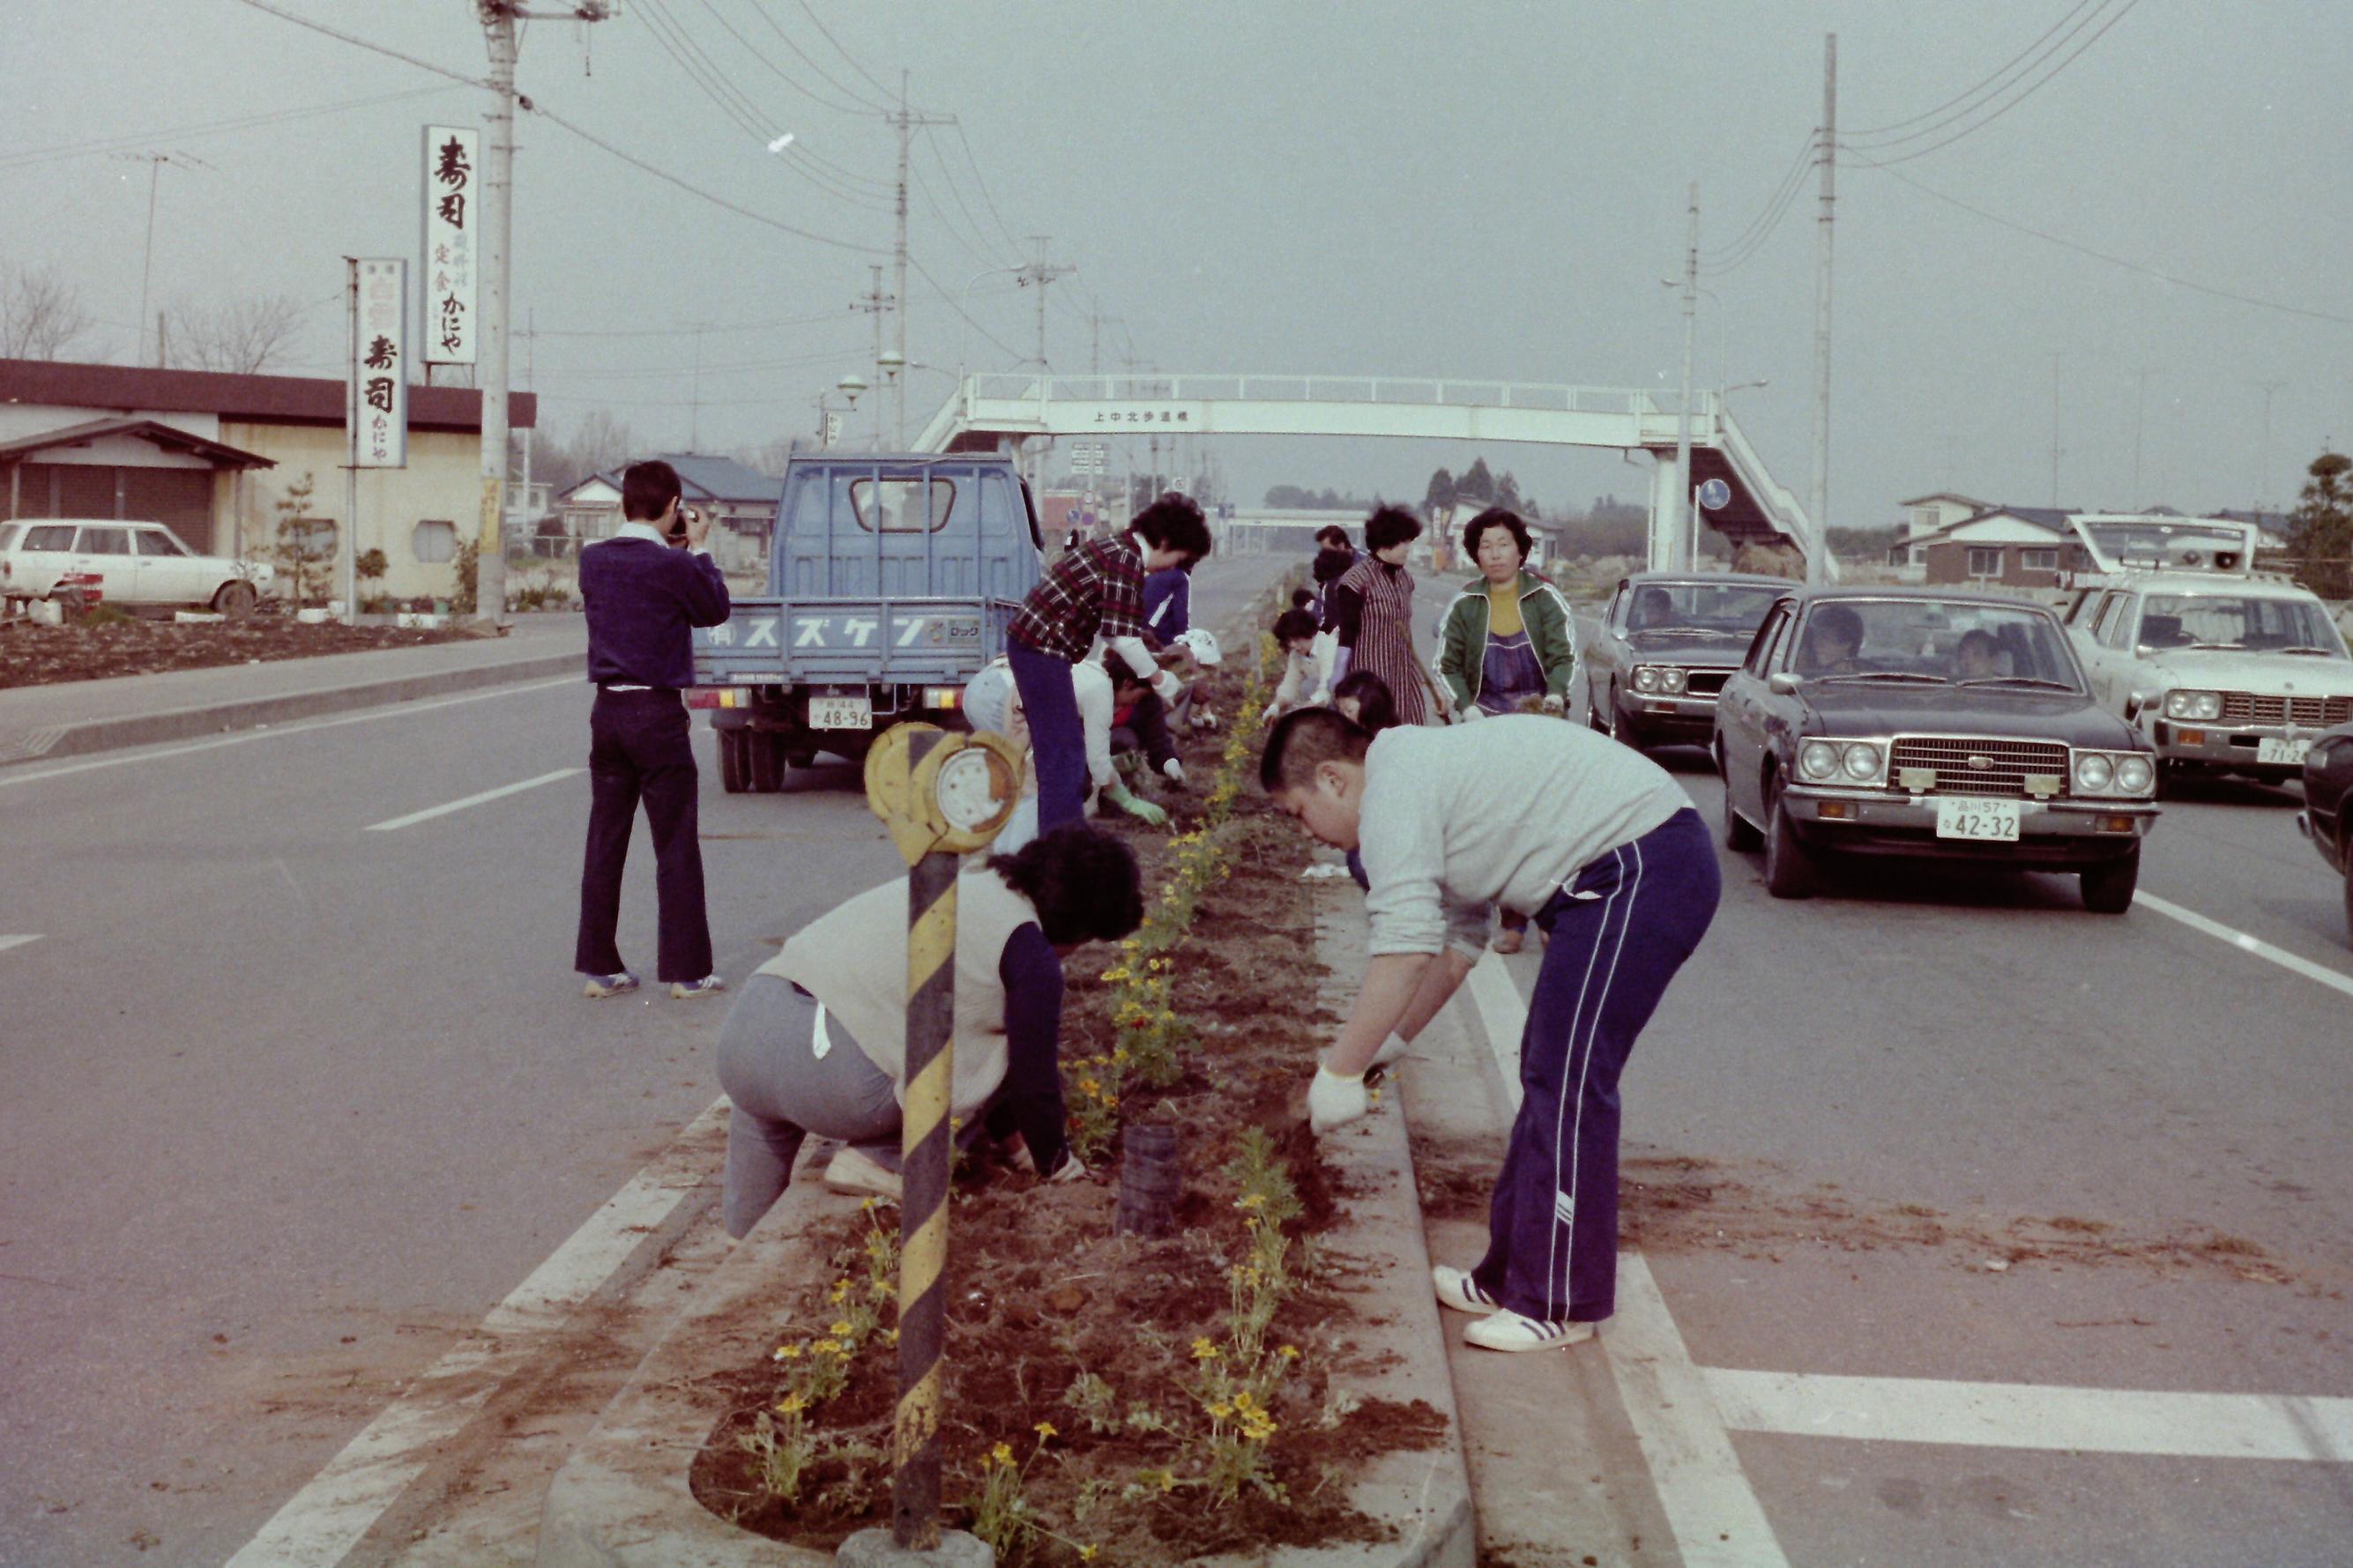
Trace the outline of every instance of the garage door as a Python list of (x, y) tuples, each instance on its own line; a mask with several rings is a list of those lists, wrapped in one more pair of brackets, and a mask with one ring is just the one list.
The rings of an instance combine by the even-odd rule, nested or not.
[(17, 489), (19, 515), (29, 517), (99, 517), (160, 521), (171, 527), (195, 552), (209, 552), (212, 548), (213, 470), (107, 465), (24, 463)]

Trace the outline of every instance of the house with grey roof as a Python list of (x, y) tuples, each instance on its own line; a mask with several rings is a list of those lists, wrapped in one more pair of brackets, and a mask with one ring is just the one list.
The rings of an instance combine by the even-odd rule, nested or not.
[[(711, 552), (723, 572), (756, 570), (767, 561), (780, 498), (781, 482), (730, 458), (703, 454), (657, 453), (647, 456), (669, 463), (680, 474), (683, 503), (702, 510), (713, 520)], [(584, 479), (557, 497), (554, 517), (560, 521), (562, 538), (549, 538), (564, 553), (575, 553), (581, 543), (613, 536), (621, 521), (621, 479), (626, 464)]]

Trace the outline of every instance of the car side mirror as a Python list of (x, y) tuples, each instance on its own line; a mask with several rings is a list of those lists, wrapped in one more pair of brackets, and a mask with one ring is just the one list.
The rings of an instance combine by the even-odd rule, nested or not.
[(2126, 721), (2136, 721), (2152, 700), (2149, 693), (2136, 690), (2128, 694), (2124, 707), (2123, 715)]
[(1779, 672), (1769, 676), (1767, 681), (1768, 689), (1775, 695), (1783, 696), (1795, 695), (1803, 681), (1799, 676), (1789, 672)]

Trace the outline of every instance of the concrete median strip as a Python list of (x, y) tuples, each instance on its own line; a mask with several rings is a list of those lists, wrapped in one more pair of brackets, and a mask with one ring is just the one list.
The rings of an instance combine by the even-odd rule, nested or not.
[(364, 682), (46, 727), (0, 736), (0, 768), (246, 730), (348, 710), (559, 676), (580, 676), (585, 668), (584, 657), (575, 650)]

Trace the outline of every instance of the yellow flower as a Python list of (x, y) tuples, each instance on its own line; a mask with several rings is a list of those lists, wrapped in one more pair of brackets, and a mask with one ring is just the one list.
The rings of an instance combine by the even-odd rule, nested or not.
[(1285, 1344), (1280, 1347), (1278, 1353), (1281, 1358), (1288, 1362), (1298, 1360), (1303, 1352), (1294, 1345)]
[(1105, 1095), (1103, 1099), (1103, 1103), (1106, 1109), (1117, 1109), (1119, 1101), (1117, 1095)]
[(997, 1464), (1009, 1466), (1015, 1461), (1012, 1451), (1008, 1444), (1000, 1442), (992, 1448), (990, 1458)]
[(1172, 1471), (1164, 1469), (1158, 1473), (1157, 1480), (1164, 1493), (1173, 1492), (1176, 1485), (1176, 1479)]
[(1246, 1390), (1236, 1393), (1233, 1401), (1233, 1408), (1247, 1418), (1253, 1410), (1258, 1408), (1253, 1395)]
[(1099, 1552), (1099, 1547), (1092, 1543), (1080, 1546), (1079, 1555), (1082, 1562), (1090, 1562), (1095, 1559)]
[(829, 1331), (832, 1335), (845, 1339), (850, 1337), (853, 1332), (852, 1326), (848, 1321), (840, 1321), (831, 1324)]
[(896, 1345), (899, 1340), (900, 1334), (899, 1330), (894, 1327), (882, 1331), (882, 1337), (887, 1344)]
[(816, 1352), (828, 1354), (842, 1354), (844, 1347), (839, 1341), (831, 1338), (825, 1338), (814, 1341), (809, 1349)]
[(1208, 1406), (1209, 1413), (1218, 1420), (1222, 1421), (1234, 1415), (1233, 1404), (1221, 1402)]
[(803, 1347), (796, 1343), (779, 1345), (773, 1353), (772, 1359), (779, 1361), (797, 1360), (803, 1352)]
[(802, 1394), (787, 1394), (775, 1407), (778, 1412), (789, 1415), (800, 1413), (807, 1405)]
[(1033, 1429), (1042, 1441), (1058, 1436), (1058, 1429), (1050, 1422), (1042, 1421), (1036, 1424)]
[(1197, 1337), (1191, 1346), (1191, 1356), (1198, 1361), (1206, 1361), (1218, 1358), (1220, 1352), (1218, 1347), (1206, 1337)]
[(849, 1281), (846, 1279), (835, 1281), (829, 1291), (829, 1301), (839, 1303), (846, 1298), (849, 1289)]
[(1254, 1193), (1246, 1194), (1236, 1201), (1233, 1206), (1243, 1211), (1261, 1209), (1266, 1202), (1263, 1194)]

